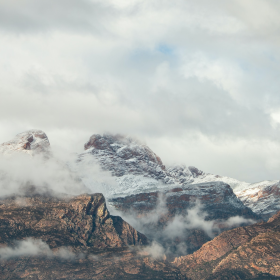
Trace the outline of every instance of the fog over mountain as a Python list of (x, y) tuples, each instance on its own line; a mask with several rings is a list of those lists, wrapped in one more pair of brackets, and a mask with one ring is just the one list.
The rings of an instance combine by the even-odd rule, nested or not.
[(249, 182), (279, 179), (280, 155), (279, 131), (280, 115), (279, 74), (280, 70), (279, 57), (280, 2), (275, 0), (234, 0), (229, 2), (220, 0), (176, 1), (143, 0), (123, 1), (78, 0), (40, 1), (31, 0), (9, 1), (0, 0), (0, 144), (20, 132), (35, 128), (42, 129), (48, 136), (53, 149), (65, 154), (81, 152), (82, 145), (92, 134), (108, 132), (132, 135), (144, 140), (167, 163), (183, 163), (194, 166), (211, 173), (227, 176)]

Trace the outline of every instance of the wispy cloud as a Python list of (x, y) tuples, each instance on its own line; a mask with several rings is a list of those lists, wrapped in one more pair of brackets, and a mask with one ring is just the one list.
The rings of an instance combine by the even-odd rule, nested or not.
[(155, 209), (144, 214), (140, 215), (136, 212), (130, 211), (126, 212), (117, 211), (111, 208), (111, 213), (120, 215), (134, 227), (139, 231), (147, 235), (152, 241), (151, 245), (144, 249), (145, 253), (149, 254), (155, 258), (163, 258), (167, 255), (184, 255), (188, 253), (188, 238), (191, 234), (191, 230), (200, 230), (209, 236), (210, 240), (220, 233), (222, 229), (228, 229), (242, 225), (246, 225), (255, 223), (254, 220), (245, 218), (240, 216), (235, 216), (225, 220), (223, 219), (211, 220), (207, 220), (208, 214), (204, 209), (203, 204), (199, 201), (195, 201), (192, 206), (183, 213), (172, 216), (168, 216), (168, 211), (165, 200), (163, 196), (159, 196), (158, 202)]
[(0, 260), (5, 260), (13, 258), (28, 256), (34, 257), (35, 256), (42, 256), (51, 258), (55, 257), (67, 260), (74, 260), (78, 258), (84, 258), (83, 254), (76, 254), (66, 247), (62, 247), (54, 251), (50, 249), (49, 245), (40, 239), (27, 238), (26, 240), (16, 241), (14, 246), (8, 246), (0, 248)]

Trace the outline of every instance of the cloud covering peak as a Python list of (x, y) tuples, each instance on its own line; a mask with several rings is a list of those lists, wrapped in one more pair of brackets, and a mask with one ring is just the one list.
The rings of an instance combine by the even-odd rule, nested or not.
[(241, 1), (237, 0), (229, 2), (218, 0), (179, 1), (174, 2), (154, 0), (150, 1), (102, 1), (98, 0), (44, 1), (27, 0), (19, 1), (0, 1), (0, 47), (1, 55), (0, 77), (0, 123), (1, 131), (0, 142), (4, 142), (20, 131), (39, 127), (47, 133), (54, 149), (63, 144), (64, 150), (79, 151), (83, 149), (82, 144), (94, 133), (110, 132), (134, 135), (145, 140), (157, 154), (161, 154), (164, 161), (175, 161), (197, 166), (212, 173), (230, 176), (241, 180), (252, 181), (278, 178), (280, 147), (279, 142), (280, 106), (278, 74), (279, 70), (279, 42), (278, 37), (280, 5), (276, 0)]

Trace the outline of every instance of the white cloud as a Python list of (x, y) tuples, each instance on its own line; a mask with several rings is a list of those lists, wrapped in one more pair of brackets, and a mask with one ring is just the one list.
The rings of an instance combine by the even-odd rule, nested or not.
[(160, 244), (155, 241), (153, 241), (151, 245), (144, 248), (143, 250), (138, 253), (141, 255), (146, 254), (151, 256), (152, 258), (157, 259), (164, 259), (164, 261), (166, 257), (165, 254), (165, 249)]
[(26, 240), (16, 241), (14, 246), (8, 246), (0, 248), (0, 259), (4, 260), (12, 258), (27, 256), (33, 257), (36, 256), (55, 257), (67, 260), (73, 260), (76, 258), (81, 258), (85, 257), (81, 254), (75, 255), (70, 249), (66, 247), (62, 247), (54, 251), (50, 249), (49, 245), (40, 239), (27, 238)]
[(34, 157), (24, 154), (16, 153), (9, 157), (0, 156), (0, 197), (11, 195), (24, 195), (26, 191), (30, 190), (30, 186), (35, 192), (39, 193), (64, 194), (75, 195), (87, 192), (89, 191), (83, 184), (70, 170), (65, 164), (64, 162), (52, 157), (47, 159), (42, 156), (38, 155)]
[[(255, 223), (256, 221), (239, 216), (234, 216), (227, 219), (207, 220), (208, 214), (204, 209), (203, 204), (199, 201), (194, 201), (192, 206), (184, 212), (170, 217), (164, 197), (160, 195), (157, 201), (157, 204), (154, 210), (148, 212), (140, 215), (132, 210), (128, 212), (124, 212), (117, 210), (114, 208), (110, 209), (111, 214), (120, 216), (130, 224), (137, 230), (145, 234), (152, 242), (152, 244), (139, 253), (149, 254), (154, 258), (165, 258), (165, 255), (186, 255), (188, 251), (188, 244), (185, 242), (191, 231), (192, 230), (201, 230), (208, 235), (211, 239), (221, 232), (221, 229), (237, 227), (246, 224), (246, 225)], [(177, 241), (181, 239), (181, 243)]]

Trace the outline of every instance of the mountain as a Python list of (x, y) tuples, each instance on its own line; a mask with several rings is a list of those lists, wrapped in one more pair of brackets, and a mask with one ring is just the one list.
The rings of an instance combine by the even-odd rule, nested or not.
[(72, 198), (64, 199), (47, 196), (41, 196), (36, 194), (29, 197), (17, 197), (10, 199), (5, 199), (1, 201), (0, 230), (0, 243), (7, 244), (12, 240), (22, 239), (27, 237), (40, 238), (54, 248), (61, 246), (90, 246), (97, 249), (121, 247), (131, 245), (136, 245), (147, 244), (147, 238), (138, 232), (119, 217), (110, 215), (106, 205), (104, 196), (102, 194), (86, 195), (82, 195)]
[[(76, 170), (87, 170), (79, 173), (87, 188), (95, 184), (95, 177), (91, 170), (97, 165), (115, 177), (117, 184), (107, 185), (102, 189), (112, 209), (130, 221), (134, 227), (138, 228), (150, 238), (159, 241), (172, 251), (182, 254), (182, 247), (186, 246), (183, 252), (193, 252), (220, 232), (242, 224), (250, 223), (261, 218), (239, 200), (233, 192), (229, 185), (218, 180), (214, 181), (207, 181), (212, 176), (194, 167), (177, 166), (165, 167), (160, 158), (148, 147), (137, 140), (119, 135), (104, 134), (106, 135), (93, 135), (85, 145), (85, 151), (78, 156)], [(171, 232), (170, 227), (174, 226), (174, 221), (178, 221), (182, 228), (177, 232)], [(187, 218), (189, 213), (193, 213), (199, 222), (195, 225)]]
[(15, 135), (17, 136), (13, 139), (0, 145), (0, 153), (7, 155), (12, 154), (19, 151), (22, 152), (32, 155), (42, 152), (46, 152), (50, 149), (50, 144), (47, 136), (43, 131), (39, 130), (30, 130), (25, 132)]
[[(160, 158), (149, 147), (135, 139), (119, 135), (106, 134), (102, 136), (95, 133), (84, 146), (86, 151), (79, 155), (79, 162), (87, 162), (87, 165), (100, 164), (103, 170), (111, 171), (111, 175), (115, 176), (118, 183), (118, 188), (107, 186), (106, 191), (106, 196), (111, 197), (122, 197), (144, 192), (151, 192), (164, 188), (168, 185), (199, 185), (212, 182), (210, 183), (219, 185), (218, 181), (228, 185), (232, 188), (234, 193), (243, 203), (246, 206), (266, 220), (276, 213), (280, 210), (280, 206), (277, 201), (280, 197), (280, 185), (279, 181), (264, 181), (256, 183), (247, 183), (229, 177), (216, 175), (204, 172), (195, 167), (191, 166), (187, 167), (183, 165), (166, 167)], [(88, 174), (83, 177), (85, 184), (91, 184), (92, 179)]]
[(205, 174), (205, 176), (201, 176), (200, 178), (196, 178), (195, 183), (212, 182), (221, 181), (230, 185), (236, 195), (244, 204), (246, 206), (253, 210), (257, 214), (261, 216), (264, 220), (268, 220), (272, 216), (280, 210), (280, 206), (278, 202), (280, 195), (280, 184), (279, 180), (269, 181), (263, 181), (255, 183), (248, 183), (236, 180), (228, 177), (210, 174)]
[[(280, 239), (280, 212), (265, 222), (260, 222), (262, 217), (267, 219), (278, 210), (278, 181), (269, 181), (253, 184), (238, 181), (234, 179), (206, 173), (195, 167), (175, 166), (166, 167), (158, 156), (146, 145), (134, 139), (118, 135), (93, 135), (85, 145), (85, 151), (78, 156), (77, 161), (67, 165), (54, 158), (46, 133), (36, 130), (31, 130), (17, 135), (14, 139), (0, 145), (0, 271), (1, 279), (184, 279), (188, 280), (249, 279), (280, 279), (280, 254), (278, 246)], [(105, 193), (86, 194), (90, 190), (98, 190)]]
[(12, 195), (23, 195), (31, 191), (34, 193), (50, 193), (58, 195), (60, 193), (66, 193), (75, 195), (87, 192), (89, 191), (78, 177), (72, 172), (64, 161), (58, 159), (53, 153), (47, 136), (42, 130), (28, 130), (17, 135), (11, 140), (0, 145), (0, 197)]
[(106, 205), (104, 196), (100, 194), (86, 195), (58, 198), (45, 195), (19, 196), (11, 197), (0, 200), (0, 279), (182, 279), (186, 279), (175, 266), (161, 259), (152, 258), (147, 247), (148, 241), (144, 235), (138, 232), (120, 217), (110, 215)]
[(280, 279), (280, 249), (279, 245), (280, 239), (280, 211), (265, 223), (264, 222), (245, 227), (240, 227), (224, 232), (212, 240), (202, 246), (199, 250), (192, 254), (187, 256), (183, 256), (175, 259), (173, 263), (178, 266), (183, 274), (187, 275), (189, 279), (198, 280), (246, 279)]

